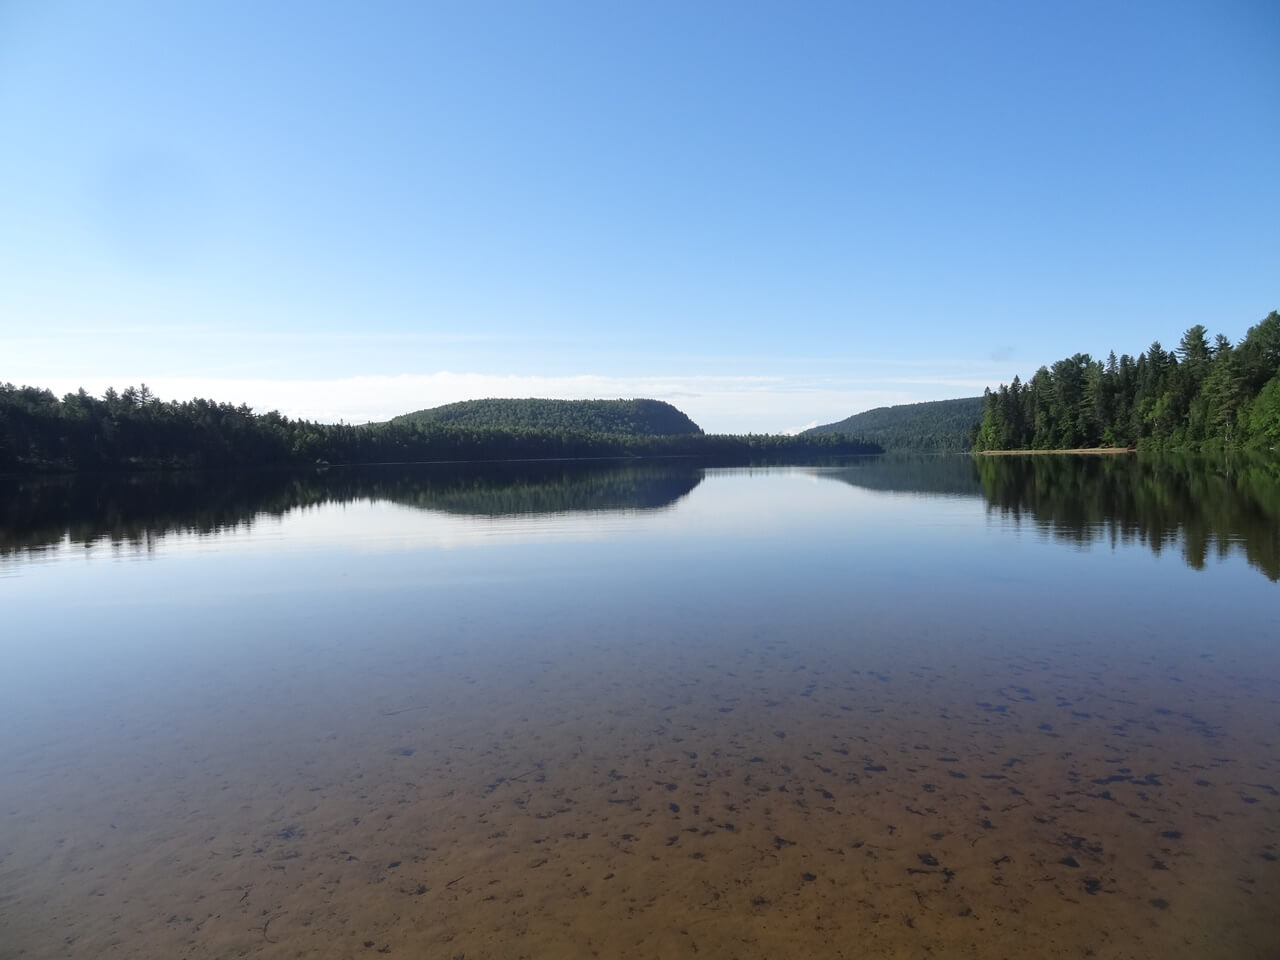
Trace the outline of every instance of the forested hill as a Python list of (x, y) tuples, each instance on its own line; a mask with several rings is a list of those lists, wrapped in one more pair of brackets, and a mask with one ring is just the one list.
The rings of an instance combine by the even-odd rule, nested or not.
[(672, 436), (704, 433), (700, 427), (681, 411), (669, 403), (650, 399), (614, 400), (565, 400), (528, 398), (524, 399), (486, 399), (459, 402), (393, 417), (392, 424), (436, 425), (513, 430), (543, 430), (557, 432), (599, 434), (622, 436)]
[(209, 400), (161, 401), (144, 386), (94, 397), (82, 390), (59, 399), (49, 390), (0, 383), (0, 473), (67, 472), (109, 469), (192, 469), (331, 464), (679, 456), (719, 463), (753, 463), (879, 453), (882, 448), (847, 436), (707, 435), (700, 431), (666, 435), (592, 432), (566, 429), (477, 426), (455, 423), (399, 421), (362, 425), (314, 423)]
[(861, 437), (890, 451), (899, 450), (922, 451), (963, 451), (969, 449), (983, 412), (983, 397), (973, 397), (884, 407), (855, 414), (841, 421), (812, 428), (804, 433), (809, 435), (838, 434)]
[(976, 448), (993, 450), (1090, 448), (1094, 447), (1193, 448), (1221, 446), (1280, 448), (1280, 313), (1273, 311), (1236, 343), (1219, 333), (1211, 344), (1203, 324), (1188, 328), (1175, 351), (1166, 351), (1158, 341), (1136, 357), (1111, 353), (1104, 363), (1080, 353), (1039, 369), (1025, 385), (1015, 376), (1012, 383), (987, 392)]

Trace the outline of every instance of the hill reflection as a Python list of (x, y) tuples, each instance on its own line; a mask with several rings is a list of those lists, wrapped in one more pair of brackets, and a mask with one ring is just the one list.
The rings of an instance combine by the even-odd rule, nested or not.
[(427, 511), (489, 518), (577, 513), (607, 513), (662, 510), (677, 502), (702, 482), (703, 469), (689, 464), (610, 465), (562, 462), (364, 467), (307, 473), (251, 472), (64, 476), (0, 480), (0, 556), (52, 547), (61, 543), (90, 544), (101, 541), (144, 548), (170, 533), (206, 535), (250, 525), (258, 518), (283, 516), (293, 510), (322, 504), (385, 501)]
[(849, 461), (835, 468), (821, 470), (818, 475), (864, 489), (890, 493), (943, 496), (980, 497), (982, 488), (974, 459), (966, 455), (919, 455), (902, 456), (864, 457)]

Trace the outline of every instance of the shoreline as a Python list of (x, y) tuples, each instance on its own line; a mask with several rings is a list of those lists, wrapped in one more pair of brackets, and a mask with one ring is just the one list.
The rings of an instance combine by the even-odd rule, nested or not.
[(1101, 448), (1053, 449), (1048, 450), (1032, 449), (1002, 450), (987, 450), (977, 452), (983, 456), (1000, 456), (1085, 454), (1096, 455), (1113, 455), (1132, 454), (1137, 452), (1136, 448), (1124, 448), (1109, 447)]

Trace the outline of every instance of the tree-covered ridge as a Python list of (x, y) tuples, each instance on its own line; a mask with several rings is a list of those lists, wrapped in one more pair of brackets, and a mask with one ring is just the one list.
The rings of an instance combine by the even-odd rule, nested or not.
[(970, 449), (974, 433), (983, 413), (983, 397), (973, 397), (882, 407), (855, 414), (841, 421), (812, 428), (804, 433), (811, 435), (830, 434), (844, 434), (861, 437), (890, 451), (962, 451)]
[(1026, 385), (1018, 379), (985, 394), (982, 420), (975, 446), (980, 450), (1225, 446), (1280, 447), (1280, 313), (1273, 311), (1235, 344), (1219, 333), (1211, 344), (1205, 326), (1197, 325), (1186, 331), (1175, 351), (1166, 351), (1158, 341), (1136, 358), (1111, 354), (1104, 363), (1081, 353), (1039, 369)]
[(47, 390), (0, 383), (0, 473), (110, 469), (191, 469), (297, 465), (655, 456), (687, 456), (736, 463), (882, 452), (878, 446), (850, 437), (727, 436), (692, 433), (663, 436), (578, 432), (565, 429), (502, 428), (404, 422), (359, 425), (325, 424), (287, 418), (276, 412), (256, 415), (249, 407), (203, 400), (161, 402), (145, 386), (93, 397), (82, 390), (59, 399)]
[(449, 425), (510, 430), (537, 429), (541, 430), (635, 436), (668, 436), (703, 433), (702, 429), (679, 409), (668, 403), (652, 399), (608, 400), (510, 399), (494, 398), (458, 402), (401, 415), (390, 421), (397, 424)]

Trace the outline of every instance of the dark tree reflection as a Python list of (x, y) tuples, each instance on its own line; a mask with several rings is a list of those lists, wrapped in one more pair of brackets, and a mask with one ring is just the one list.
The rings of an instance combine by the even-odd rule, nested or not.
[(1280, 463), (1247, 457), (1212, 460), (1189, 457), (1028, 456), (975, 458), (983, 492), (992, 510), (1030, 519), (1052, 538), (1078, 543), (1143, 543), (1157, 554), (1176, 545), (1189, 565), (1201, 570), (1210, 556), (1224, 557), (1237, 549), (1271, 580), (1280, 580)]
[(1158, 457), (1114, 456), (1029, 455), (1025, 456), (937, 456), (868, 458), (820, 474), (862, 488), (887, 492), (984, 498), (991, 509), (1014, 523), (1030, 522), (1051, 539), (1079, 545), (1098, 543), (1142, 543), (1157, 554), (1171, 548), (1180, 549), (1189, 566), (1202, 569), (1210, 557), (1225, 557), (1238, 550), (1271, 580), (1280, 580), (1280, 461), (1248, 456), (1213, 458), (1167, 455)]
[(360, 467), (298, 473), (282, 471), (97, 475), (83, 474), (43, 478), (8, 479), (0, 483), (0, 555), (51, 547), (59, 543), (86, 544), (107, 542), (145, 548), (167, 533), (210, 534), (247, 525), (262, 517), (280, 517), (295, 509), (331, 502), (387, 501), (423, 510), (488, 517), (601, 511), (658, 510), (672, 505), (700, 483), (704, 470), (691, 464), (604, 465), (567, 463)]

